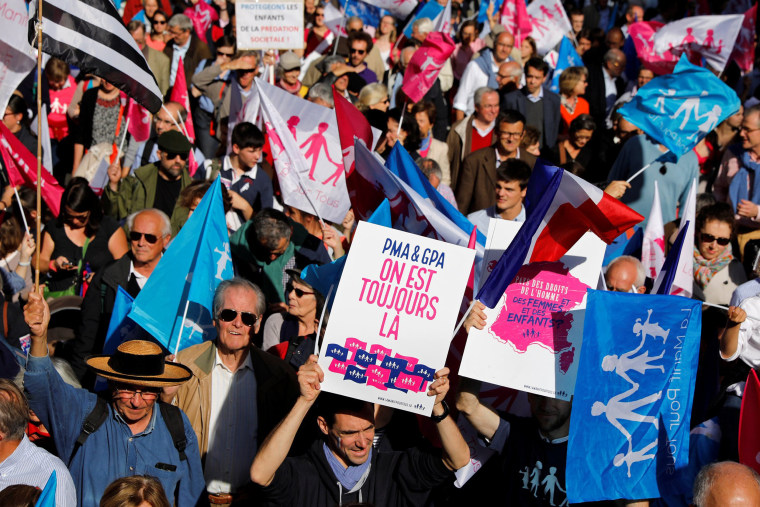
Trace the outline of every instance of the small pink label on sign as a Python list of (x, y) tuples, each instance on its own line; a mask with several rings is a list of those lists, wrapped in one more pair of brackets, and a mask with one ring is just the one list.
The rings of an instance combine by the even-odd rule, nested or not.
[(328, 368), (329, 371), (343, 375), (347, 372), (347, 363), (340, 361), (336, 359), (333, 359), (330, 364)]
[(398, 388), (405, 389), (413, 391), (419, 391), (422, 384), (422, 377), (409, 375), (401, 371), (398, 375), (394, 384)]
[(373, 377), (367, 376), (367, 381), (366, 385), (374, 387), (384, 391), (387, 391), (387, 387), (385, 386), (385, 382)]
[(409, 356), (405, 356), (397, 353), (394, 357), (397, 358), (402, 359), (407, 361), (407, 365), (406, 370), (411, 371), (413, 371), (414, 367), (418, 362), (419, 360), (416, 358)]
[(390, 377), (390, 370), (376, 365), (371, 365), (366, 369), (366, 374), (367, 378), (373, 378), (383, 382), (384, 383), (388, 381)]
[(391, 356), (392, 350), (377, 344), (373, 344), (370, 349), (370, 353), (377, 354), (378, 362), (382, 362), (386, 356)]

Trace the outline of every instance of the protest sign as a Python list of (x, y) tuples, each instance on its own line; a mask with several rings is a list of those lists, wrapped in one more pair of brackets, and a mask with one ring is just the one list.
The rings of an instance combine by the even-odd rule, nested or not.
[(700, 343), (701, 321), (701, 302), (683, 297), (632, 294), (591, 290), (588, 294), (588, 306), (579, 376), (571, 413), (567, 457), (567, 497), (570, 504), (623, 498), (636, 499), (688, 494), (692, 486), (672, 478), (689, 465), (689, 430)]
[(17, 42), (25, 39), (28, 28), (28, 17), (26, 5), (22, 0), (10, 0), (3, 3), (2, 16), (0, 16), (0, 69), (0, 104), (4, 109), (14, 91), (24, 78), (34, 67), (36, 59), (32, 49), (29, 45)]
[[(556, 262), (537, 262), (526, 264), (521, 268), (494, 308), (486, 308), (487, 324), (483, 330), (471, 329), (459, 371), (463, 376), (546, 396), (569, 400), (573, 393), (582, 340), (586, 289), (597, 284), (600, 271), (604, 248), (602, 241), (592, 233), (588, 232)], [(521, 224), (503, 220), (491, 220), (485, 257), (483, 279), (489, 276), (498, 259), (517, 233)]]
[(236, 33), (238, 49), (302, 49), (304, 40), (303, 3), (299, 0), (241, 0), (236, 3)]
[(434, 399), (425, 394), (437, 370), (444, 366), (457, 314), (474, 256), (474, 250), (360, 221), (338, 288), (332, 312), (322, 345), (319, 362), (325, 375), (323, 390), (424, 415), (431, 414)]

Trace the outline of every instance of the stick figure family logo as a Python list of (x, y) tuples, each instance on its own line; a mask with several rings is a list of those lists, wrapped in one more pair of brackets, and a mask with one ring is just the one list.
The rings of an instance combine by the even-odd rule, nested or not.
[[(654, 108), (662, 114), (673, 109), (665, 105), (669, 102), (680, 100), (680, 104), (672, 115), (667, 116), (672, 120), (676, 120), (683, 114), (678, 129), (682, 131), (693, 131), (691, 135), (686, 138), (690, 141), (693, 141), (697, 135), (705, 135), (716, 127), (719, 122), (722, 111), (721, 105), (713, 104), (711, 108), (706, 112), (700, 114), (700, 97), (704, 97), (708, 96), (708, 91), (702, 91), (699, 97), (688, 97), (684, 99), (675, 98), (676, 93), (676, 89), (659, 89), (660, 94), (656, 100)], [(698, 125), (695, 125), (703, 119), (706, 120)]]
[[(616, 374), (628, 383), (630, 388), (623, 392), (611, 397), (607, 402), (597, 401), (593, 403), (591, 410), (592, 416), (600, 416), (604, 414), (608, 422), (614, 426), (627, 440), (627, 452), (619, 453), (613, 458), (613, 465), (620, 468), (624, 463), (627, 467), (627, 476), (631, 478), (631, 468), (634, 463), (655, 459), (656, 451), (647, 454), (658, 445), (657, 439), (638, 450), (634, 450), (631, 431), (624, 425), (623, 420), (639, 424), (652, 424), (656, 430), (659, 425), (656, 413), (658, 408), (656, 404), (662, 397), (661, 391), (646, 395), (637, 394), (641, 385), (631, 378), (632, 371), (643, 377), (647, 375), (665, 375), (665, 367), (654, 362), (664, 357), (664, 350), (658, 355), (650, 355), (650, 348), (643, 349), (648, 342), (655, 344), (661, 338), (663, 347), (670, 333), (669, 329), (665, 330), (656, 322), (651, 321), (653, 309), (647, 309), (647, 317), (642, 323), (642, 318), (636, 318), (632, 328), (633, 335), (642, 339), (636, 348), (620, 355), (610, 354), (602, 358), (601, 367), (603, 371)], [(637, 411), (643, 408), (644, 414)]]
[[(528, 466), (524, 466), (518, 473), (521, 477), (522, 483), (522, 488), (530, 491), (536, 499), (541, 494), (544, 500), (548, 499), (550, 506), (556, 506), (555, 499), (555, 493), (558, 489), (562, 494), (566, 494), (566, 490), (561, 486), (560, 481), (556, 474), (558, 468), (554, 466), (549, 467), (548, 472), (542, 480), (541, 476), (544, 466), (541, 461), (537, 461), (532, 469)], [(566, 497), (559, 505), (560, 507), (568, 505), (568, 501)], [(540, 490), (543, 485), (543, 491)]]

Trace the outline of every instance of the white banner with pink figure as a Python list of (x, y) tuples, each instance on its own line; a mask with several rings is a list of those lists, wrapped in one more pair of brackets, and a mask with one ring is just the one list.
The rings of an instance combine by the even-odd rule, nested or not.
[(561, 42), (562, 38), (570, 31), (572, 27), (565, 10), (560, 0), (534, 0), (527, 8), (527, 12), (531, 19), (532, 28), (530, 35), (535, 39), (537, 47), (537, 51), (540, 55), (544, 55)]
[(28, 17), (26, 3), (21, 0), (9, 0), (3, 3), (2, 15), (0, 21), (0, 105), (4, 109), (14, 91), (24, 78), (34, 67), (36, 60), (33, 50), (26, 42), (28, 27)]
[(325, 375), (322, 390), (424, 415), (430, 415), (434, 398), (425, 394), (437, 371), (444, 366), (457, 316), (475, 254), (475, 250), (361, 221), (358, 226), (340, 281), (321, 349), (319, 363)]
[(669, 52), (677, 57), (685, 53), (693, 65), (700, 65), (702, 57), (714, 69), (720, 71), (724, 69), (738, 36), (744, 20), (744, 15), (731, 15), (694, 16), (666, 24), (654, 34), (654, 49), (658, 54)]
[(336, 223), (342, 222), (350, 206), (350, 202), (345, 182), (345, 175), (336, 118), (333, 110), (310, 102), (257, 79), (256, 84), (264, 122), (268, 135), (275, 167), (285, 204)]
[[(581, 350), (585, 312), (586, 290), (596, 285), (600, 275), (605, 245), (593, 232), (587, 232), (558, 262), (532, 262), (523, 266), (493, 309), (485, 308), (487, 325), (483, 330), (470, 329), (459, 372), (463, 376), (545, 396), (569, 400), (573, 395)], [(481, 280), (486, 279), (498, 259), (514, 238), (522, 224), (510, 221), (491, 219)]]

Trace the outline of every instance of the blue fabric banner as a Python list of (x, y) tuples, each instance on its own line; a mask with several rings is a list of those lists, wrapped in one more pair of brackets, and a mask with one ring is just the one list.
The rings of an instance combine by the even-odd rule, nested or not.
[(212, 304), (214, 292), (220, 282), (233, 277), (229, 238), (223, 209), (220, 178), (217, 178), (206, 193), (194, 212), (171, 243), (134, 303), (133, 308), (128, 317), (147, 331), (164, 347), (172, 353), (216, 337), (216, 333), (212, 323)]
[(641, 129), (648, 135), (668, 148), (679, 157), (689, 151), (703, 138), (721, 122), (739, 110), (740, 101), (734, 90), (721, 81), (708, 69), (692, 65), (684, 54), (676, 65), (673, 73), (654, 78), (638, 91), (637, 95), (620, 109), (622, 116)]
[(556, 67), (553, 74), (550, 90), (556, 93), (559, 93), (559, 79), (562, 71), (569, 67), (578, 66), (584, 66), (583, 61), (575, 49), (571, 41), (567, 37), (563, 37), (559, 49)]
[(635, 499), (656, 498), (681, 488), (682, 484), (672, 478), (689, 464), (689, 427), (701, 332), (701, 302), (674, 296), (645, 295), (588, 290), (583, 344), (572, 410), (567, 459), (567, 497), (570, 503), (618, 499)]

